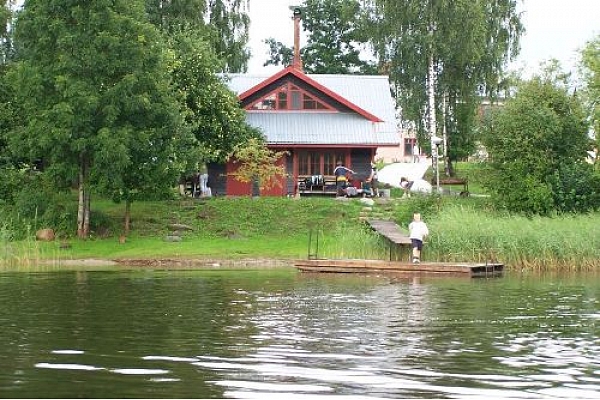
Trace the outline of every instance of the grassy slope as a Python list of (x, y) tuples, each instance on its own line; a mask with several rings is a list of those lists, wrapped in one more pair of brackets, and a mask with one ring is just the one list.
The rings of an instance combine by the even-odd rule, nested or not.
[[(138, 202), (132, 206), (132, 230), (125, 244), (119, 243), (118, 239), (124, 206), (107, 201), (100, 201), (93, 205), (94, 211), (113, 223), (111, 229), (101, 229), (103, 238), (98, 237), (85, 241), (69, 239), (70, 249), (60, 249), (60, 242), (50, 243), (29, 242), (20, 244), (19, 253), (37, 254), (40, 258), (164, 258), (168, 257), (231, 258), (291, 258), (306, 257), (308, 250), (308, 236), (310, 231), (332, 233), (341, 225), (352, 220), (352, 225), (360, 227), (357, 221), (362, 207), (358, 201), (337, 201), (331, 198), (294, 199), (268, 198), (240, 198), (224, 199), (220, 198), (202, 201)], [(190, 227), (191, 231), (184, 231), (182, 242), (168, 242), (164, 239), (175, 230), (174, 224), (181, 224)]]

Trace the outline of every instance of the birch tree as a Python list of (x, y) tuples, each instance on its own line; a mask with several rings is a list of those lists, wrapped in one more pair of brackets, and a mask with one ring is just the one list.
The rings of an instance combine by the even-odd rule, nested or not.
[[(516, 7), (517, 0), (368, 0), (365, 5), (366, 18), (371, 22), (371, 33), (375, 50), (382, 66), (386, 69), (395, 88), (397, 101), (402, 113), (402, 119), (412, 121), (416, 124), (421, 140), (441, 133), (438, 121), (445, 126), (448, 136), (446, 143), (450, 150), (449, 157), (455, 159), (466, 154), (473, 148), (472, 131), (474, 114), (481, 95), (496, 96), (501, 88), (503, 72), (508, 61), (517, 55), (519, 38), (523, 29)], [(441, 108), (442, 103), (446, 105), (445, 113)]]
[(595, 161), (596, 169), (600, 170), (599, 152), (600, 146), (600, 35), (587, 42), (581, 53), (582, 57), (580, 66), (581, 74), (584, 84), (584, 88), (583, 93), (589, 120), (591, 124), (596, 143), (595, 145), (596, 155)]
[(10, 23), (12, 16), (12, 1), (5, 1), (5, 3), (0, 6), (0, 65), (6, 63), (7, 57), (9, 52), (10, 46), (11, 41), (9, 35), (9, 29)]

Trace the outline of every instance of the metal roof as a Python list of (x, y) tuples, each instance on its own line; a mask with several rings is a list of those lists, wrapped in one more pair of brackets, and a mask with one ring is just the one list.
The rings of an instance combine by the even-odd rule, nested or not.
[(323, 112), (277, 112), (275, 117), (271, 112), (251, 112), (247, 114), (247, 123), (260, 129), (266, 134), (268, 143), (273, 144), (342, 145), (398, 145), (399, 137), (395, 124), (386, 122), (380, 123), (375, 123), (355, 114)]
[[(344, 75), (322, 74), (305, 74), (310, 78), (352, 103), (384, 121), (378, 123), (372, 122), (357, 114), (328, 112), (306, 111), (247, 112), (247, 121), (253, 126), (260, 128), (265, 134), (268, 142), (272, 144), (296, 144), (397, 145), (401, 142), (396, 120), (395, 104), (391, 92), (388, 77), (379, 75)], [(244, 93), (273, 75), (229, 74), (224, 79), (232, 91), (238, 94)]]

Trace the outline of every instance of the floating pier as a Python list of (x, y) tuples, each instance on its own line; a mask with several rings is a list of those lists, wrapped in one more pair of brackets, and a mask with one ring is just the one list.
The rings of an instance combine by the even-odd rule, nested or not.
[(297, 261), (295, 265), (301, 272), (335, 273), (391, 274), (397, 274), (415, 276), (458, 276), (475, 278), (484, 277), (497, 277), (502, 275), (504, 266), (500, 263), (472, 263), (450, 262), (422, 262), (418, 264), (402, 261), (395, 261), (356, 259), (350, 259), (346, 260), (338, 259), (310, 259)]

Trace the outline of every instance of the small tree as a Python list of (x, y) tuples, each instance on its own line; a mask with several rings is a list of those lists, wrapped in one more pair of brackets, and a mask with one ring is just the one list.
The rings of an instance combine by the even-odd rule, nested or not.
[(267, 148), (263, 142), (255, 138), (251, 138), (247, 144), (239, 146), (233, 152), (234, 163), (241, 165), (233, 175), (241, 182), (248, 183), (257, 180), (260, 189), (268, 189), (276, 186), (280, 186), (280, 181), (276, 178), (285, 174), (285, 167), (276, 163), (288, 152), (275, 152)]
[[(515, 97), (508, 100), (502, 108), (495, 111), (486, 123), (484, 142), (490, 155), (492, 174), (487, 184), (494, 197), (496, 204), (511, 211), (533, 214), (548, 214), (553, 211), (585, 211), (598, 206), (598, 182), (587, 172), (591, 167), (585, 163), (586, 152), (590, 147), (586, 123), (581, 103), (577, 96), (569, 94), (565, 85), (561, 85), (562, 77), (554, 64), (547, 69), (542, 77), (536, 77), (521, 84)], [(581, 179), (586, 179), (586, 184), (581, 183)]]

